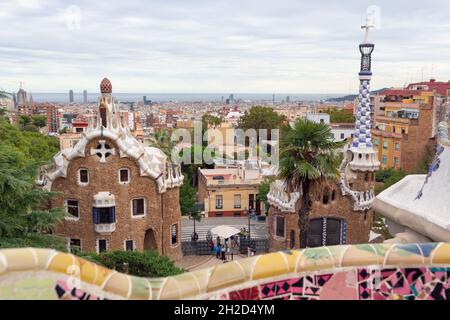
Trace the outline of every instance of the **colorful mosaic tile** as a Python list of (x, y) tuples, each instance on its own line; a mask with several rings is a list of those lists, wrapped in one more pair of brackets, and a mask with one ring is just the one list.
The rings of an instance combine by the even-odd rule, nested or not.
[(428, 243), (424, 244), (376, 244), (350, 245), (314, 248), (274, 253), (253, 257), (215, 266), (210, 268), (166, 278), (145, 279), (122, 274), (99, 266), (75, 256), (50, 250), (29, 248), (0, 250), (0, 299), (76, 299), (87, 300), (108, 298), (113, 299), (221, 299), (244, 300), (271, 299), (307, 300), (330, 299), (350, 299), (373, 300), (396, 299), (450, 300), (450, 243)]

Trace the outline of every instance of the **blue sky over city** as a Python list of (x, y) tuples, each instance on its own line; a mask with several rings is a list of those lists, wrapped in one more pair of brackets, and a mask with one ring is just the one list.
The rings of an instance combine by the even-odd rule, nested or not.
[(105, 76), (110, 77), (116, 92), (169, 92), (198, 93), (202, 92), (271, 93), (352, 93), (357, 91), (359, 63), (358, 43), (364, 39), (360, 26), (364, 24), (367, 6), (376, 5), (381, 9), (381, 27), (370, 34), (370, 39), (377, 45), (373, 57), (373, 88), (402, 85), (407, 82), (435, 77), (439, 80), (450, 81), (450, 23), (448, 19), (450, 5), (449, 1), (288, 1), (282, 0), (172, 1), (100, 1), (2, 0), (0, 4), (0, 71), (0, 88), (17, 91), (20, 81), (24, 81), (26, 89), (36, 92), (65, 92), (70, 89), (79, 90), (98, 91), (98, 82)]

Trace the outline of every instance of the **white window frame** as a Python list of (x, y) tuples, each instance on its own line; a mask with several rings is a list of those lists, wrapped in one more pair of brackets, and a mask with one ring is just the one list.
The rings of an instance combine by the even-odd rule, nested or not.
[[(223, 195), (216, 195), (215, 198), (215, 209), (218, 210), (223, 210), (224, 206)], [(221, 206), (219, 207), (218, 207), (217, 203), (218, 205), (218, 197), (221, 197), (220, 204), (221, 202)]]
[[(131, 180), (131, 170), (128, 168), (120, 168), (118, 171), (118, 180), (119, 184), (124, 185), (129, 184)], [(121, 171), (123, 170), (127, 170), (128, 174), (128, 180), (124, 182), (125, 181), (121, 181)]]
[[(233, 207), (235, 209), (241, 209), (242, 205), (242, 195), (240, 194), (234, 194), (233, 198), (234, 202)], [(238, 196), (239, 201), (239, 205), (237, 207), (236, 200)]]
[[(169, 236), (170, 242), (170, 244), (172, 248), (177, 247), (179, 245), (180, 241), (181, 232), (179, 225), (179, 223), (173, 223), (175, 224), (171, 224), (169, 232), (170, 232), (170, 238)], [(176, 226), (177, 234), (177, 242), (174, 244), (172, 244), (172, 230), (173, 226)]]
[(65, 238), (67, 239), (67, 249), (68, 253), (72, 253), (70, 249), (71, 249), (71, 239), (76, 239), (80, 240), (80, 252), (82, 252), (83, 244), (83, 240), (80, 238), (70, 237)]
[[(132, 199), (131, 198), (130, 206), (131, 212), (131, 217), (134, 218), (141, 218), (146, 216), (147, 212), (147, 199), (144, 197), (136, 197)], [(143, 199), (144, 201), (144, 214), (137, 215), (133, 215), (133, 200)]]
[[(89, 170), (86, 168), (79, 168), (77, 172), (77, 179), (78, 185), (83, 186), (85, 186), (89, 185), (90, 181), (90, 177)], [(89, 182), (81, 182), (81, 170), (85, 170), (87, 171), (88, 181)]]
[(123, 241), (123, 245), (124, 251), (127, 251), (127, 249), (126, 245), (127, 241), (132, 241), (132, 251), (135, 251), (136, 249), (136, 242), (132, 239), (126, 239)]
[[(64, 204), (67, 215), (65, 218), (66, 220), (77, 221), (80, 219), (80, 201), (77, 199), (69, 198), (64, 200)], [(68, 212), (68, 201), (77, 201), (78, 203), (78, 217), (76, 217), (72, 215)]]
[(102, 240), (106, 241), (106, 251), (110, 250), (109, 249), (109, 243), (107, 239), (101, 238), (97, 238), (96, 241), (96, 251), (98, 254), (102, 252), (99, 251), (99, 241)]

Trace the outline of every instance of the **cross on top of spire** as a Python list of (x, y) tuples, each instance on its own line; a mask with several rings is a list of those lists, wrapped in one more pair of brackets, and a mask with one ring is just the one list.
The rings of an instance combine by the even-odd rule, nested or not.
[(369, 19), (367, 17), (366, 22), (366, 24), (362, 26), (361, 25), (361, 29), (365, 29), (365, 34), (364, 43), (367, 43), (369, 32), (371, 28), (375, 28), (375, 26), (374, 25), (369, 23)]

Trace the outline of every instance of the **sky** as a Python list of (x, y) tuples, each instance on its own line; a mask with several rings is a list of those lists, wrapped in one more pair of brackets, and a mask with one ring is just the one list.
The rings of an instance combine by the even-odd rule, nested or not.
[(370, 31), (369, 40), (375, 43), (372, 66), (373, 74), (372, 88), (392, 87), (432, 77), (444, 81), (450, 80), (450, 21), (448, 17), (450, 2), (446, 0), (373, 1), (355, 0), (340, 1), (268, 0), (127, 0), (89, 1), (23, 0), (0, 0), (0, 88), (16, 92), (20, 81), (24, 81), (24, 89), (33, 92), (67, 92), (68, 90), (98, 92), (101, 79), (106, 76), (111, 80), (114, 92), (195, 93), (353, 93), (358, 90), (358, 75), (360, 59), (358, 44), (364, 40), (364, 33), (360, 28), (365, 22), (367, 8), (372, 5), (378, 6), (380, 18), (375, 29)]

